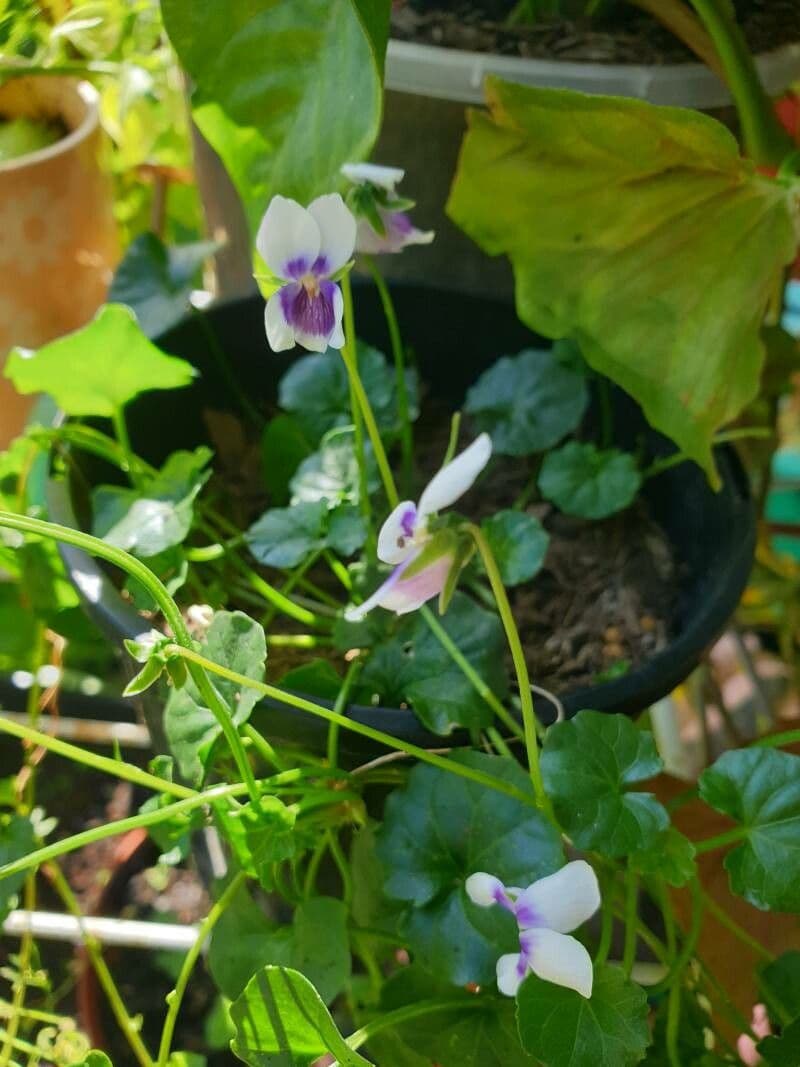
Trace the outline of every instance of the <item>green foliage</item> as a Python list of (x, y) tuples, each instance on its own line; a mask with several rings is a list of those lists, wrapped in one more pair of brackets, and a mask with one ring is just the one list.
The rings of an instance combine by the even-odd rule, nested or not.
[(182, 319), (190, 310), (189, 299), (203, 264), (219, 247), (214, 241), (200, 241), (178, 246), (168, 247), (154, 233), (145, 233), (133, 240), (116, 270), (108, 295), (109, 302), (128, 306), (135, 314), (141, 328), (148, 337), (157, 337)]
[(240, 867), (267, 889), (273, 888), (273, 873), (274, 865), (293, 856), (296, 849), (294, 830), (297, 810), (288, 807), (276, 796), (262, 796), (257, 803), (253, 801), (238, 809), (231, 810), (222, 804), (216, 805), (216, 817), (231, 848), (234, 858)]
[(759, 334), (768, 304), (782, 284), (783, 269), (795, 256), (797, 210), (789, 186), (766, 179), (740, 153), (735, 139), (721, 124), (703, 114), (630, 100), (514, 85), (489, 76), (487, 90), (490, 113), (473, 111), (447, 211), (489, 254), (508, 253), (515, 271), (517, 309), (524, 322), (546, 337), (574, 337), (590, 366), (619, 384), (640, 403), (651, 425), (668, 435), (718, 483), (711, 442), (718, 429), (733, 418), (755, 397), (765, 354)]
[(299, 422), (290, 415), (280, 414), (270, 420), (264, 428), (261, 444), (262, 464), (265, 485), (274, 504), (281, 505), (288, 503), (290, 496), (290, 481), (301, 462), (311, 453), (312, 447), (302, 430)]
[[(326, 500), (330, 509), (344, 503), (357, 504), (360, 496), (359, 472), (353, 431), (349, 426), (331, 431), (324, 436), (318, 449), (300, 463), (290, 484), (293, 504)], [(379, 482), (376, 460), (368, 443), (365, 447), (367, 472), (367, 488), (371, 492), (378, 488)]]
[(757, 973), (757, 980), (760, 994), (767, 1006), (771, 1018), (784, 1025), (800, 1017), (800, 951), (789, 950), (770, 962), (760, 967)]
[(292, 967), (307, 975), (325, 1002), (330, 1003), (344, 988), (350, 976), (351, 960), (348, 942), (346, 909), (340, 901), (327, 897), (311, 897), (296, 908), (291, 922), (279, 924), (269, 919), (246, 890), (242, 888), (213, 931), (209, 953), (209, 965), (216, 984), (227, 997), (234, 999), (241, 994), (251, 977), (266, 964)]
[(375, 0), (295, 0), (290, 4), (277, 4), (272, 0), (232, 0), (223, 6), (200, 7), (191, 0), (162, 0), (163, 20), (175, 50), (193, 82), (193, 118), (222, 159), (244, 203), (251, 228), (254, 232), (271, 197), (277, 193), (305, 202), (336, 187), (342, 163), (367, 156), (379, 130), (381, 111), (381, 75), (388, 23), (388, 3)]
[(231, 1046), (237, 1056), (252, 1067), (309, 1067), (327, 1051), (336, 1056), (339, 1067), (370, 1067), (370, 1062), (349, 1048), (340, 1034), (313, 985), (298, 971), (285, 967), (267, 966), (256, 973), (231, 1008), (231, 1016), (237, 1032)]
[(290, 568), (299, 565), (313, 553), (327, 547), (344, 556), (350, 555), (363, 545), (366, 538), (366, 529), (358, 509), (344, 502), (330, 511), (326, 499), (295, 502), (289, 508), (270, 508), (247, 530), (246, 539), (252, 554), (262, 564), (278, 568)]
[(783, 1030), (779, 1037), (768, 1037), (757, 1045), (757, 1049), (764, 1062), (771, 1067), (796, 1067), (800, 1060), (800, 1018)]
[(633, 502), (641, 485), (641, 475), (632, 456), (617, 449), (600, 450), (594, 444), (571, 441), (544, 457), (538, 483), (542, 495), (554, 503), (565, 513), (588, 519), (601, 519), (625, 509)]
[(92, 492), (93, 517), (92, 534), (112, 544), (142, 558), (157, 556), (182, 543), (190, 532), (194, 518), (194, 501), (212, 474), (208, 467), (213, 453), (203, 445), (192, 452), (179, 450), (171, 454), (159, 472), (137, 489), (101, 485)]
[(537, 574), (543, 565), (550, 539), (538, 519), (521, 511), (503, 510), (484, 520), (481, 526), (497, 563), (505, 586), (513, 586), (531, 579)]
[(21, 394), (49, 393), (66, 414), (77, 416), (112, 416), (137, 395), (145, 391), (175, 389), (189, 385), (196, 372), (188, 362), (164, 354), (147, 339), (129, 308), (107, 303), (89, 324), (32, 352), (14, 348), (7, 359), (5, 374)]
[(588, 403), (588, 392), (584, 374), (566, 357), (563, 349), (557, 345), (550, 349), (527, 349), (513, 357), (505, 356), (495, 362), (468, 391), (463, 410), (473, 417), (477, 430), (491, 433), (494, 453), (522, 456), (550, 448), (579, 425)]
[(648, 876), (660, 876), (671, 885), (677, 888), (684, 886), (696, 875), (695, 848), (691, 841), (673, 826), (669, 826), (666, 830), (659, 834), (646, 849), (632, 853), (631, 862), (636, 870)]
[[(389, 638), (375, 645), (361, 676), (358, 689), (364, 703), (369, 703), (374, 693), (384, 705), (398, 706), (404, 702), (410, 703), (419, 719), (431, 730), (445, 736), (458, 727), (481, 728), (491, 724), (494, 713), (464, 675), (421, 616), (414, 614), (403, 621)], [(504, 642), (502, 627), (497, 616), (484, 610), (463, 594), (456, 593), (446, 613), (440, 621), (446, 632), (487, 685), (501, 699), (507, 694), (508, 684), (503, 658)]]
[(289, 671), (280, 678), (279, 684), (282, 688), (334, 702), (342, 686), (342, 678), (328, 660), (318, 658), (309, 661)]
[[(279, 389), (279, 402), (282, 408), (291, 413), (309, 440), (316, 443), (330, 430), (352, 424), (349, 380), (341, 353), (330, 349), (324, 353), (306, 355), (294, 362), (281, 381)], [(399, 431), (395, 372), (382, 352), (359, 341), (358, 346), (359, 373), (382, 435)], [(406, 387), (409, 400), (409, 417), (414, 420), (418, 414), (416, 374), (409, 370), (406, 374)]]
[(602, 966), (595, 969), (592, 997), (588, 1001), (575, 991), (543, 981), (534, 975), (527, 977), (518, 994), (518, 1025), (523, 1047), (545, 1067), (631, 1067), (642, 1060), (650, 1040), (647, 999), (643, 990), (625, 978), (621, 969), (611, 966)]
[(112, 1067), (112, 1063), (108, 1056), (103, 1051), (97, 1050), (90, 1050), (80, 1061), (71, 1065), (71, 1067)]
[[(189, 679), (183, 688), (171, 690), (164, 714), (164, 727), (171, 750), (183, 777), (195, 783), (201, 780), (214, 743), (221, 734), (221, 729), (211, 710), (206, 706), (193, 681)], [(202, 654), (214, 662), (258, 681), (263, 680), (266, 657), (266, 642), (263, 628), (241, 612), (217, 612), (209, 628)], [(259, 697), (252, 688), (241, 686), (216, 676), (213, 684), (231, 712), (236, 726), (246, 722)]]
[(710, 806), (732, 818), (741, 826), (743, 841), (727, 854), (724, 863), (729, 873), (731, 889), (757, 908), (800, 913), (800, 852), (796, 846), (800, 829), (800, 757), (767, 747), (726, 752), (700, 777), (700, 796)]
[[(36, 846), (36, 837), (33, 824), (30, 818), (14, 814), (0, 814), (0, 867), (19, 859), (31, 852)], [(17, 894), (24, 884), (28, 872), (23, 871), (17, 874), (5, 877), (0, 880), (0, 923), (4, 920), (9, 912), (15, 905)]]
[(659, 773), (662, 768), (652, 734), (638, 729), (624, 716), (582, 710), (573, 719), (553, 725), (547, 733), (541, 758), (541, 767), (546, 789), (552, 801), (559, 822), (576, 847), (597, 850), (609, 857), (623, 856), (653, 847), (658, 837), (669, 825), (668, 813), (652, 794), (630, 791), (630, 787)]
[[(552, 826), (539, 812), (517, 800), (429, 766), (418, 765), (410, 772), (406, 787), (389, 795), (384, 820), (377, 838), (377, 855), (384, 868), (384, 894), (408, 905), (402, 925), (416, 961), (441, 980), (460, 986), (472, 981), (484, 985), (494, 981), (495, 961), (502, 951), (514, 951), (517, 931), (511, 916), (499, 909), (482, 910), (471, 902), (464, 891), (465, 878), (478, 871), (490, 871), (508, 885), (525, 885), (562, 867), (564, 859), (561, 841)], [(471, 751), (458, 752), (450, 758), (528, 791), (531, 783), (516, 761)]]

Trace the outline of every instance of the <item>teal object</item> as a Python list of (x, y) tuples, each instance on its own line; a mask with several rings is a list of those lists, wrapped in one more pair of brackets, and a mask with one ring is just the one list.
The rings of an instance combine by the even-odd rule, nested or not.
[(800, 339), (800, 280), (792, 279), (787, 284), (784, 297), (785, 309), (781, 319), (781, 327), (793, 337)]
[[(766, 501), (765, 516), (767, 522), (784, 527), (797, 527), (797, 534), (783, 530), (771, 537), (771, 545), (776, 553), (788, 555), (800, 562), (800, 451), (796, 448), (783, 448), (776, 453), (773, 459), (772, 469), (773, 483)], [(800, 285), (798, 296), (800, 300)]]

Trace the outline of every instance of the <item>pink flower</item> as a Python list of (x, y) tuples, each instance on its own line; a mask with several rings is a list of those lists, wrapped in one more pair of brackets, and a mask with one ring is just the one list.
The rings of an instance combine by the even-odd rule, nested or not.
[(414, 202), (400, 198), (396, 192), (396, 186), (403, 178), (405, 172), (399, 168), (385, 167), (367, 163), (347, 163), (341, 168), (343, 173), (354, 186), (349, 199), (358, 220), (356, 248), (359, 253), (372, 254), (398, 253), (408, 246), (418, 244), (428, 244), (434, 239), (434, 231), (423, 231), (415, 227), (407, 212)]
[[(741, 1034), (737, 1041), (737, 1051), (742, 1062), (747, 1067), (756, 1067), (764, 1061), (757, 1050), (756, 1041), (748, 1034)], [(756, 1004), (753, 1008), (751, 1026), (752, 1033), (761, 1041), (773, 1033), (765, 1004)]]

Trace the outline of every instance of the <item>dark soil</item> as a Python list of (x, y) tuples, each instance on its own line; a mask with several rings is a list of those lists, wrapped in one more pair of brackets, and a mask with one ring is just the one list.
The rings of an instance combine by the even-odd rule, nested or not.
[[(515, 5), (507, 0), (401, 0), (395, 4), (392, 16), (392, 35), (398, 39), (462, 50), (532, 58), (629, 64), (665, 64), (697, 61), (697, 57), (680, 41), (650, 16), (622, 4), (620, 13), (606, 20), (544, 16), (532, 24), (509, 25), (508, 15)], [(736, 4), (740, 23), (750, 48), (755, 53), (769, 52), (789, 42), (800, 41), (800, 5), (794, 0), (741, 0)]]

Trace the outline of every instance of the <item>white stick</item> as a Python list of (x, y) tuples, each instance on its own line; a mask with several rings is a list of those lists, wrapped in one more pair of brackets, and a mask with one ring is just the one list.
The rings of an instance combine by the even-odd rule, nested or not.
[(70, 942), (80, 944), (88, 934), (103, 944), (137, 948), (186, 951), (194, 945), (198, 935), (199, 926), (128, 920), (102, 917), (87, 917), (79, 918), (63, 914), (18, 909), (11, 911), (3, 924), (3, 932), (9, 936), (19, 937), (28, 932), (41, 939)]
[[(133, 723), (116, 722), (45, 715), (40, 715), (37, 721), (37, 728), (42, 732), (64, 740), (89, 744), (112, 745), (116, 742), (123, 746), (148, 750), (151, 746), (149, 732), (145, 726)], [(13, 722), (28, 726), (30, 722), (28, 714), (2, 711), (3, 717)]]

